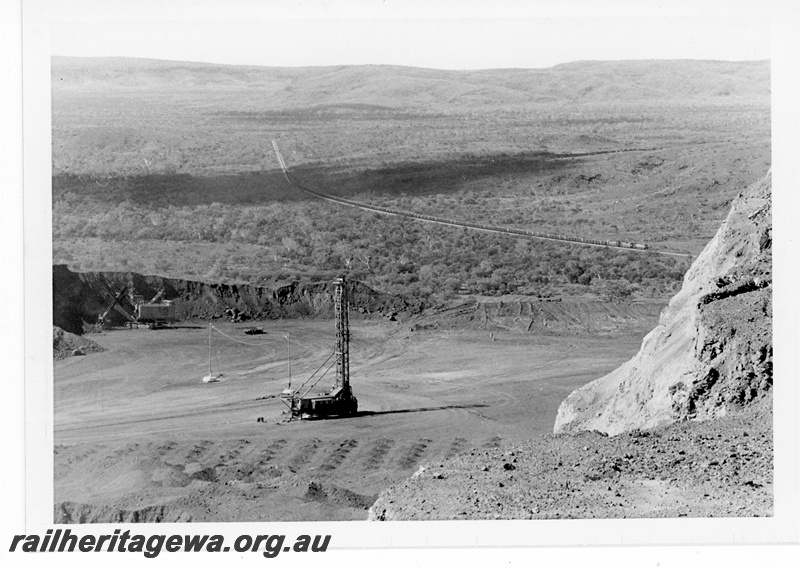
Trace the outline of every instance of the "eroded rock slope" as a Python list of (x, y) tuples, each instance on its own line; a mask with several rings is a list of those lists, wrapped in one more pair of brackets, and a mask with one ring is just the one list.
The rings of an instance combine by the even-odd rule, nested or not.
[(771, 277), (771, 180), (769, 175), (737, 198), (725, 223), (687, 273), (682, 289), (662, 313), (658, 326), (644, 338), (640, 353), (617, 370), (573, 392), (560, 406), (554, 435), (541, 436), (523, 444), (487, 450), (477, 449), (443, 461), (425, 464), (414, 476), (383, 491), (369, 511), (370, 520), (595, 518), (771, 515), (773, 506)]
[[(274, 288), (237, 284), (210, 283), (143, 275), (131, 272), (73, 272), (65, 265), (53, 265), (53, 324), (73, 334), (82, 334), (85, 324), (96, 324), (99, 315), (109, 307), (115, 294), (123, 289), (140, 294), (148, 300), (163, 290), (163, 298), (174, 302), (179, 320), (222, 317), (233, 312), (245, 319), (255, 318), (272, 319), (290, 317), (316, 316), (331, 317), (333, 313), (333, 285), (329, 282), (294, 282)], [(399, 313), (417, 313), (424, 308), (423, 302), (376, 291), (357, 281), (349, 281), (348, 286), (353, 314), (389, 316)], [(113, 324), (122, 325), (126, 320), (112, 309), (107, 317)]]
[(685, 276), (682, 288), (661, 314), (658, 326), (646, 336), (638, 354), (617, 370), (573, 392), (560, 406), (554, 428), (555, 433), (592, 429), (612, 435), (636, 428), (649, 428), (687, 419), (702, 420), (722, 416), (740, 409), (772, 392), (772, 290), (771, 177), (769, 173), (764, 179), (750, 187), (734, 201), (731, 211), (714, 238), (699, 256)]

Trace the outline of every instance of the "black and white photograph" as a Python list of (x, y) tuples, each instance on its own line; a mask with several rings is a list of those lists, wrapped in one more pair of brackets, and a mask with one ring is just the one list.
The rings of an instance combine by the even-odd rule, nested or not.
[(455, 547), (469, 565), (470, 548), (602, 545), (797, 544), (797, 360), (791, 282), (797, 275), (795, 244), (796, 143), (782, 81), (793, 81), (781, 2), (464, 2), (128, 2), (22, 2), (23, 216), (24, 344), (22, 408), (26, 522), (1, 543), (11, 558), (69, 547), (66, 534), (103, 534), (92, 550), (193, 561), (144, 534), (225, 534), (195, 542), (201, 552), (229, 551), (254, 562), (334, 559), (336, 549), (407, 549), (422, 559), (426, 548)]

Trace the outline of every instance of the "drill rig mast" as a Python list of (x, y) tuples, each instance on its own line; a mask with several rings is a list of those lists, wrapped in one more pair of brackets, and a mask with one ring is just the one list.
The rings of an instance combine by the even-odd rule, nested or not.
[(335, 287), (334, 292), (334, 312), (336, 331), (336, 378), (333, 389), (340, 388), (350, 391), (349, 370), (349, 341), (350, 337), (349, 324), (349, 308), (345, 281), (343, 277), (334, 280)]
[[(357, 414), (358, 402), (351, 389), (349, 367), (350, 356), (349, 349), (350, 332), (349, 327), (349, 306), (346, 282), (344, 276), (334, 279), (334, 312), (336, 336), (336, 344), (334, 353), (335, 361), (328, 369), (335, 365), (335, 378), (332, 390), (314, 395), (309, 394), (312, 388), (326, 375), (326, 371), (312, 382), (319, 369), (295, 391), (287, 389), (281, 397), (289, 406), (292, 418), (339, 416), (351, 416)], [(311, 382), (311, 386), (305, 386)]]

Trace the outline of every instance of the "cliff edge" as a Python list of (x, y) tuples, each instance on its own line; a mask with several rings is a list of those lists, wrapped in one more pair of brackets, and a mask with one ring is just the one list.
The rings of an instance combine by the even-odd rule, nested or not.
[(698, 257), (685, 276), (682, 288), (663, 311), (657, 327), (646, 336), (637, 355), (613, 372), (574, 391), (560, 405), (554, 427), (555, 433), (595, 429), (613, 436), (632, 429), (644, 429), (685, 420), (705, 420), (736, 412), (772, 394), (772, 276), (771, 173), (735, 198), (730, 212), (715, 236)]

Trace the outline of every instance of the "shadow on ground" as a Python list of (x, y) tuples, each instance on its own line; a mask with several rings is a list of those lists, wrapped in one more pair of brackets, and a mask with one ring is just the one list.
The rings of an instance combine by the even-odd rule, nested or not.
[(435, 411), (454, 409), (467, 409), (488, 407), (490, 405), (484, 404), (470, 404), (468, 405), (447, 405), (441, 406), (389, 410), (381, 411), (359, 411), (351, 416), (333, 416), (307, 417), (303, 418), (304, 421), (327, 420), (353, 418), (369, 416), (411, 413)]

